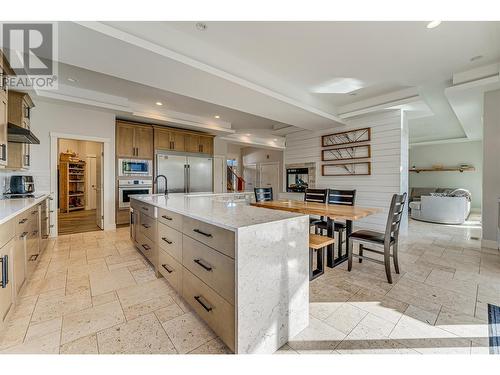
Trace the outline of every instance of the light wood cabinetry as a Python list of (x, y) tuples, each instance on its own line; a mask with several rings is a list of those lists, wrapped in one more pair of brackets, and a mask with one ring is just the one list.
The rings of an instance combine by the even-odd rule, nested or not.
[(189, 152), (196, 153), (213, 154), (213, 136), (194, 134), (187, 134), (185, 138), (186, 146), (186, 151)]
[[(8, 97), (7, 92), (0, 87), (0, 166), (7, 166), (8, 150), (7, 134), (8, 122)], [(1, 67), (0, 69), (0, 81), (2, 78)]]
[(235, 262), (234, 258), (235, 248), (235, 237), (234, 232), (161, 208), (132, 199), (132, 207), (134, 224), (131, 229), (131, 236), (136, 246), (155, 267), (157, 276), (163, 276), (197, 313), (222, 339), (230, 349), (235, 350)]
[(0, 249), (0, 265), (1, 267), (0, 276), (2, 284), (0, 287), (0, 328), (3, 328), (4, 321), (12, 306), (14, 302), (13, 284), (11, 279), (13, 274), (13, 267), (11, 262), (12, 256), (14, 252), (14, 242), (11, 238), (7, 243), (3, 244), (3, 245)]
[[(31, 115), (31, 111), (34, 106), (32, 99), (28, 94), (14, 91), (8, 91), (8, 122), (26, 129), (30, 129), (31, 125), (30, 121)], [(31, 162), (30, 144), (8, 142), (8, 148), (7, 167), (11, 169), (29, 169)]]
[(154, 129), (155, 149), (177, 151), (181, 152), (185, 151), (185, 134), (181, 131), (177, 131), (170, 129), (155, 127)]
[(151, 126), (135, 124), (127, 122), (117, 121), (116, 124), (116, 156), (119, 157), (131, 158), (152, 159), (154, 146), (153, 141), (153, 130)]
[[(44, 222), (42, 213), (47, 213), (48, 199), (23, 212), (4, 224), (0, 224), (0, 259), (2, 259), (1, 265), (7, 264), (6, 268), (0, 271), (1, 279), (5, 281), (4, 287), (0, 287), (0, 330), (9, 311), (19, 298), (19, 293), (26, 280), (34, 271), (39, 261), (40, 255), (44, 248), (44, 243), (41, 242), (43, 229), (40, 227)], [(46, 222), (48, 230), (48, 222)]]

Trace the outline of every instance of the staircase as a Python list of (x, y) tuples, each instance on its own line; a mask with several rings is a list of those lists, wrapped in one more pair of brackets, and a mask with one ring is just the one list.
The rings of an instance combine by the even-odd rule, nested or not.
[(245, 190), (245, 183), (244, 179), (236, 174), (233, 168), (234, 167), (227, 166), (227, 191), (230, 192), (241, 192)]

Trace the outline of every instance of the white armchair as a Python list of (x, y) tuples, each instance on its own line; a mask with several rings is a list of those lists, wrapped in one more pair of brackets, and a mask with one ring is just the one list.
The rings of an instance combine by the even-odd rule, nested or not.
[(420, 202), (416, 201), (410, 203), (411, 213), (411, 217), (416, 220), (447, 224), (463, 224), (470, 214), (470, 200), (466, 197), (431, 196), (422, 196)]

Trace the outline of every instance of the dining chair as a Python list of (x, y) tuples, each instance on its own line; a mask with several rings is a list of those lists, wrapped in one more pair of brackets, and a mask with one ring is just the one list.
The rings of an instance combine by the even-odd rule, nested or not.
[(254, 188), (254, 191), (256, 202), (268, 201), (272, 201), (273, 199), (273, 192), (272, 187), (268, 188)]
[[(304, 197), (304, 201), (307, 202), (326, 203), (326, 201), (328, 193), (328, 189), (309, 189), (309, 188), (305, 190)], [(322, 222), (322, 218), (318, 217), (311, 217), (310, 215), (309, 219), (310, 223), (310, 226), (316, 226), (317, 224)], [(316, 229), (317, 233), (318, 229)]]
[[(404, 210), (407, 193), (401, 195), (394, 194), (392, 198), (386, 225), (385, 233), (368, 230), (361, 230), (353, 232), (349, 237), (348, 260), (348, 271), (351, 271), (352, 265), (353, 257), (358, 257), (360, 263), (364, 260), (372, 261), (384, 265), (386, 272), (388, 282), (392, 285), (391, 264), (390, 259), (392, 256), (396, 274), (399, 274), (398, 253), (398, 241), (400, 225)], [(364, 251), (372, 252), (384, 256), (384, 261), (365, 256)], [(359, 243), (359, 254), (353, 254), (353, 243)], [(375, 250), (364, 246), (365, 245), (375, 247)]]
[[(328, 189), (327, 204), (338, 204), (352, 206), (355, 204), (356, 190), (346, 190)], [(346, 224), (342, 222), (335, 221), (334, 226), (334, 231), (339, 233), (337, 248), (340, 257), (342, 253), (342, 244), (345, 243), (344, 234), (346, 231)], [(315, 225), (319, 229), (321, 233), (323, 230), (327, 230), (328, 224), (326, 220), (323, 220), (319, 223)]]

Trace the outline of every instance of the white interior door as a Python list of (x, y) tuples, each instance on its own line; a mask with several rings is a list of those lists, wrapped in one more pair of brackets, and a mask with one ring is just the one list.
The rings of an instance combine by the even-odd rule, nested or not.
[(86, 209), (91, 210), (96, 209), (96, 191), (97, 187), (96, 166), (96, 157), (90, 156), (92, 157), (87, 157), (86, 180), (87, 192), (87, 196)]
[[(95, 190), (96, 200), (96, 223), (99, 228), (104, 229), (104, 223), (103, 212), (104, 202), (103, 185), (104, 177), (103, 175), (104, 171), (102, 167), (103, 159), (103, 154), (101, 150), (101, 153), (98, 153), (96, 157), (95, 172), (96, 180), (95, 186), (96, 186)], [(102, 144), (100, 149), (102, 150)]]
[(256, 186), (257, 180), (257, 169), (256, 164), (245, 164), (243, 167), (243, 178), (245, 181), (245, 191), (253, 191)]
[(279, 192), (279, 176), (280, 172), (279, 163), (264, 163), (260, 164), (259, 173), (260, 180), (259, 183), (260, 187), (272, 187), (275, 198)]

